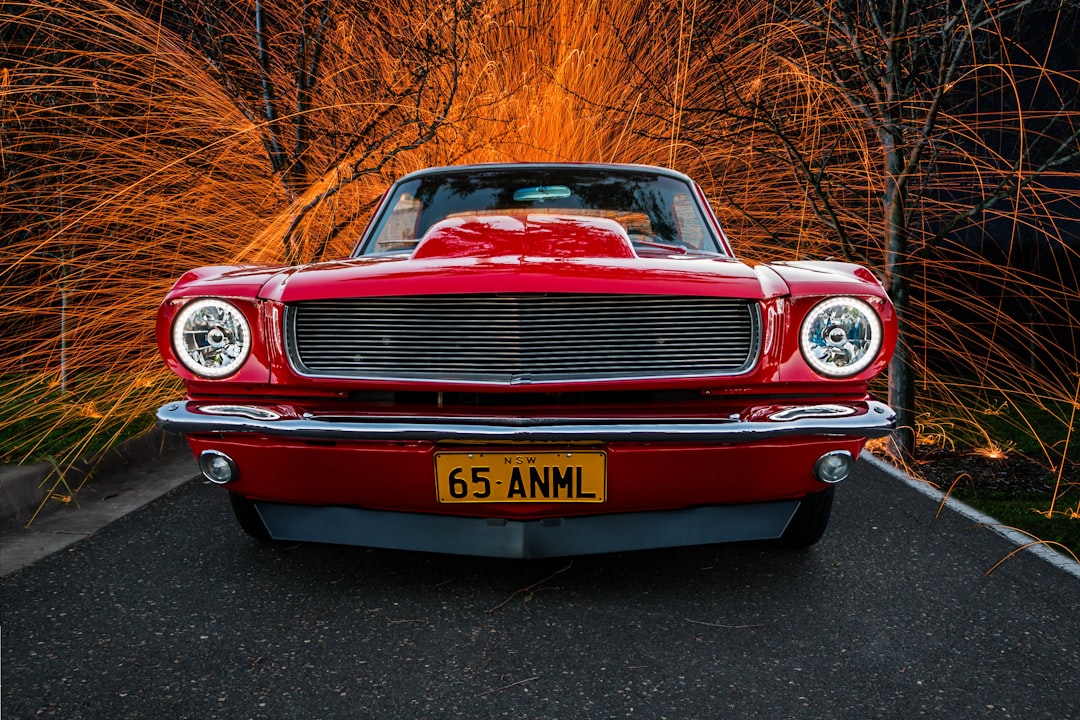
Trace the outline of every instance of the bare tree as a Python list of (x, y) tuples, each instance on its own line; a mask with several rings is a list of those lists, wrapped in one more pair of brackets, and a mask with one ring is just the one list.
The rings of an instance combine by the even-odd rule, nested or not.
[[(129, 428), (148, 422), (146, 413), (167, 389), (153, 343), (154, 312), (169, 284), (190, 267), (229, 262), (302, 262), (344, 249), (359, 231), (361, 217), (386, 187), (386, 176), (437, 159), (441, 133), (461, 120), (457, 87), (478, 27), (473, 0), (432, 4), (411, 0), (338, 1), (316, 0), (14, 0), (0, 4), (0, 284), (0, 328), (12, 337), (0, 354), (12, 374), (0, 387), (0, 400), (12, 410), (0, 428), (3, 455), (18, 461), (40, 454), (43, 437), (64, 447), (56, 462), (65, 467), (93, 443), (114, 442)], [(131, 331), (122, 343), (111, 343), (119, 322)], [(50, 390), (58, 374), (64, 397)], [(33, 430), (19, 425), (31, 417)]]
[[(762, 32), (740, 39), (759, 52), (761, 72), (757, 79), (732, 72), (724, 57), (713, 54), (708, 71), (720, 80), (705, 85), (722, 90), (708, 105), (686, 106), (687, 134), (708, 126), (701, 118), (720, 115), (727, 144), (753, 136), (760, 154), (793, 172), (815, 217), (834, 236), (846, 258), (877, 268), (899, 314), (901, 341), (889, 368), (889, 401), (898, 411), (900, 428), (890, 446), (902, 459), (914, 457), (917, 370), (913, 362), (912, 277), (943, 242), (1005, 199), (1014, 198), (1049, 173), (1074, 166), (1080, 158), (1080, 126), (1075, 73), (1056, 76), (1020, 40), (1032, 15), (1050, 27), (1077, 17), (1064, 3), (1038, 3), (1034, 0), (800, 0), (772, 0), (760, 7)], [(1007, 107), (1002, 90), (1039, 96), (1044, 108)], [(700, 145), (717, 138), (698, 135)], [(1067, 30), (1055, 41), (1068, 42)]]
[(372, 2), (342, 3), (329, 0), (157, 0), (163, 22), (176, 29), (204, 59), (223, 88), (260, 138), (269, 170), (277, 180), (289, 211), (283, 227), (277, 227), (289, 263), (320, 258), (340, 231), (351, 226), (365, 209), (355, 203), (332, 219), (314, 217), (342, 190), (364, 176), (378, 173), (395, 157), (436, 139), (441, 128), (452, 121), (459, 82), (470, 45), (468, 35), (476, 1), (456, 0), (422, 12), (415, 2), (387, 3)]

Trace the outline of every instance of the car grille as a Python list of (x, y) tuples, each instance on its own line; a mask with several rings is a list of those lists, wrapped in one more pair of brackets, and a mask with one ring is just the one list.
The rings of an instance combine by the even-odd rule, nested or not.
[(760, 340), (760, 320), (757, 305), (753, 301), (708, 297), (571, 294), (523, 294), (515, 295), (448, 295), (363, 298), (298, 302), (286, 308), (285, 343), (295, 371), (307, 376), (519, 384), (637, 378), (666, 378), (740, 374), (755, 364)]

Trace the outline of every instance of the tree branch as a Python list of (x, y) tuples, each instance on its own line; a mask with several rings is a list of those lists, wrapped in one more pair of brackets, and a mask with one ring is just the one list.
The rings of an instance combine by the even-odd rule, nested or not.
[(1011, 172), (998, 183), (994, 190), (973, 206), (962, 212), (955, 215), (943, 225), (941, 229), (930, 238), (918, 252), (918, 258), (926, 258), (931, 248), (946, 237), (961, 224), (991, 208), (998, 202), (1025, 189), (1048, 171), (1076, 160), (1080, 159), (1080, 148), (1075, 147), (1080, 140), (1080, 130), (1076, 130), (1070, 137), (1063, 141), (1052, 155), (1037, 168), (1020, 178), (1015, 177), (1027, 156), (1023, 154), (1014, 164)]
[[(284, 170), (287, 164), (286, 154), (277, 136), (276, 94), (270, 72), (270, 63), (265, 26), (266, 22), (262, 0), (255, 0), (255, 34), (259, 74), (265, 115), (267, 122), (264, 129), (267, 140), (270, 161), (274, 172), (278, 173)], [(291, 196), (295, 195), (293, 190), (287, 182), (283, 184)]]

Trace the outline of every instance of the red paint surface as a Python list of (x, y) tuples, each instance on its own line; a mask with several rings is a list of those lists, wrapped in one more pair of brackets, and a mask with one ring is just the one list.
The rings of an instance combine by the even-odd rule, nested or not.
[[(241, 480), (229, 485), (230, 490), (258, 499), (300, 504), (353, 506), (372, 509), (521, 519), (690, 507), (700, 505), (731, 504), (798, 497), (827, 487), (812, 477), (813, 464), (826, 451), (845, 448), (857, 456), (862, 440), (801, 440), (707, 447), (677, 444), (612, 443), (603, 446), (523, 445), (438, 446), (431, 442), (310, 444), (269, 438), (236, 435), (218, 439), (191, 436), (190, 441), (196, 454), (210, 448), (232, 456), (239, 468)], [(434, 455), (437, 449), (503, 453), (603, 449), (607, 455), (607, 500), (603, 503), (440, 504), (437, 500)]]
[(526, 214), (517, 216), (501, 215), (453, 218), (437, 223), (429, 229), (412, 255), (412, 260), (425, 260), (435, 258), (476, 258), (515, 257), (525, 262), (529, 258), (634, 258), (635, 254), (625, 231), (616, 221), (596, 217)]

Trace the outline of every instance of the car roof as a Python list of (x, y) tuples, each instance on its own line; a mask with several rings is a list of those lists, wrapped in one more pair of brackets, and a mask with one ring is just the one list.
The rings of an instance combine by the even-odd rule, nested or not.
[(505, 162), (503, 163), (481, 163), (432, 167), (411, 172), (398, 179), (398, 183), (419, 177), (437, 174), (447, 174), (476, 171), (526, 169), (547, 170), (575, 169), (606, 170), (617, 172), (624, 171), (646, 171), (671, 177), (693, 185), (693, 181), (687, 175), (664, 167), (642, 164), (611, 163), (559, 162)]

